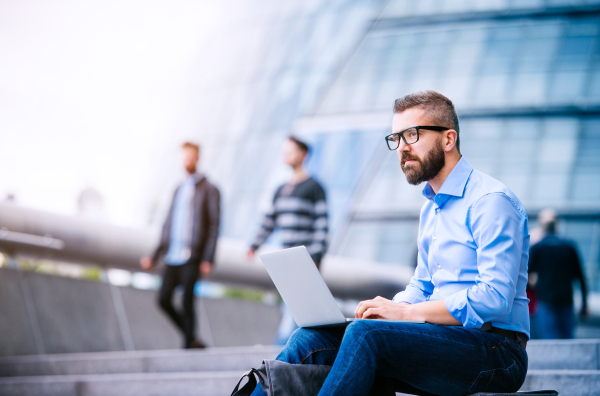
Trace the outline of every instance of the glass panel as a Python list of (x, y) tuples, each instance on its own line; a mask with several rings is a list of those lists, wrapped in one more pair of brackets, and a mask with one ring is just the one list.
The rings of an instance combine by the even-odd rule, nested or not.
[(600, 120), (596, 119), (591, 119), (584, 122), (580, 138), (578, 144), (574, 176), (572, 198), (577, 201), (584, 202), (592, 202), (596, 203), (600, 201)]
[(600, 172), (600, 119), (592, 119), (584, 122), (579, 144), (577, 156), (577, 167), (595, 169)]
[(512, 9), (519, 8), (533, 8), (546, 5), (545, 4), (545, 0), (509, 0), (510, 8), (514, 8)]
[(425, 200), (421, 193), (422, 186), (413, 186), (408, 183), (401, 169), (397, 153), (388, 150), (384, 148), (385, 152), (379, 151), (376, 155), (383, 155), (383, 157), (373, 158), (376, 168), (371, 171), (373, 176), (363, 181), (358, 192), (357, 201), (354, 208), (357, 213), (361, 213), (365, 212), (370, 213), (387, 213), (396, 211), (409, 212), (418, 215), (421, 206)]
[(600, 282), (598, 278), (599, 259), (598, 254), (598, 245), (600, 237), (600, 224), (596, 221), (564, 220), (559, 223), (559, 233), (574, 242), (584, 269), (587, 284), (589, 291), (593, 291), (598, 292), (600, 287)]
[(475, 89), (475, 99), (472, 104), (473, 106), (480, 107), (499, 107), (507, 104), (508, 86), (510, 76), (507, 74), (494, 74), (490, 75), (483, 75), (478, 79), (476, 88)]
[(600, 69), (594, 69), (591, 73), (590, 84), (588, 88), (588, 97), (592, 102), (597, 103), (600, 99)]
[(548, 118), (543, 125), (543, 137), (539, 145), (539, 167), (543, 172), (554, 171), (561, 172), (566, 172), (570, 170), (574, 161), (577, 148), (578, 120), (574, 119), (562, 119)]
[(493, 174), (497, 164), (498, 156), (501, 151), (501, 142), (503, 138), (501, 121), (492, 119), (484, 119), (482, 120), (470, 120), (465, 122), (461, 125), (460, 138), (460, 142), (461, 152), (473, 166), (486, 173)]
[(310, 174), (315, 176), (322, 183), (326, 189), (330, 222), (330, 234), (334, 235), (342, 221), (348, 213), (351, 202), (349, 192), (353, 191), (361, 176), (367, 160), (371, 160), (375, 146), (385, 144), (383, 138), (384, 134), (379, 131), (367, 131), (361, 132), (350, 131), (316, 135), (311, 140), (311, 153), (306, 165)]
[(550, 92), (549, 102), (554, 104), (563, 103), (571, 103), (578, 100), (584, 93), (586, 73), (585, 71), (566, 71), (562, 72), (557, 72), (554, 76)]
[(378, 223), (364, 222), (355, 222), (348, 229), (338, 255), (356, 258), (370, 261), (414, 267), (416, 266), (417, 246), (418, 220), (411, 221)]
[(549, 173), (541, 172), (536, 175), (534, 181), (534, 190), (531, 198), (539, 205), (552, 205), (563, 204), (566, 199), (569, 183), (570, 175), (566, 172), (557, 172)]
[(529, 200), (530, 192), (531, 175), (524, 173), (513, 173), (503, 172), (498, 179), (506, 185), (524, 204)]
[(485, 46), (485, 53), (481, 61), (481, 74), (504, 74), (508, 72), (511, 64), (516, 54), (515, 52), (518, 48), (521, 38), (522, 27), (517, 25), (504, 25), (491, 30), (489, 39)]
[(573, 190), (571, 196), (573, 200), (577, 202), (596, 203), (600, 202), (600, 171), (598, 168), (592, 169), (594, 168), (580, 168), (575, 171), (573, 178)]
[(520, 173), (518, 172), (529, 173), (533, 169), (539, 148), (540, 122), (535, 119), (516, 119), (508, 120), (503, 126), (502, 137), (503, 135), (502, 152), (502, 171), (509, 173)]
[(546, 89), (547, 85), (548, 75), (544, 73), (520, 73), (515, 76), (512, 86), (512, 92), (513, 104), (522, 106), (525, 105), (542, 105), (547, 98)]
[(566, 36), (564, 39), (560, 47), (557, 60), (557, 68), (560, 70), (580, 70), (586, 68), (590, 52), (592, 40), (592, 36)]
[(544, 103), (547, 97), (547, 90), (548, 72), (552, 66), (555, 55), (559, 37), (562, 29), (558, 20), (554, 22), (543, 24), (530, 24), (526, 27), (521, 47), (519, 51), (519, 55), (515, 59), (515, 75), (511, 87), (513, 103), (520, 105), (540, 105)]

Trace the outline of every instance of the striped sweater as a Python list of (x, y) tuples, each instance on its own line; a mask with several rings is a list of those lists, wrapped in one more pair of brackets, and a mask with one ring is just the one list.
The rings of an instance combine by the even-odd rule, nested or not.
[(304, 245), (318, 266), (326, 250), (326, 238), (328, 229), (327, 210), (325, 198), (325, 192), (319, 183), (311, 177), (297, 184), (284, 184), (278, 188), (274, 197), (272, 206), (266, 215), (263, 223), (252, 245), (252, 249), (256, 249), (265, 241), (275, 228), (280, 228), (282, 240), (285, 249), (286, 248)]

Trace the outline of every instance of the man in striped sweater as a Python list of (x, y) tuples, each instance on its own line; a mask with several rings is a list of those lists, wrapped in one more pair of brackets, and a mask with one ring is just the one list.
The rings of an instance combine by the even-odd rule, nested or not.
[[(294, 170), (289, 182), (279, 187), (275, 194), (271, 208), (266, 215), (262, 225), (247, 255), (248, 260), (253, 260), (256, 251), (276, 228), (281, 229), (281, 236), (284, 248), (305, 245), (318, 268), (325, 253), (328, 224), (325, 192), (321, 185), (307, 173), (302, 164), (310, 151), (307, 144), (292, 136), (286, 143), (284, 150), (284, 162)], [(276, 343), (284, 345), (296, 326), (290, 313), (284, 307)]]

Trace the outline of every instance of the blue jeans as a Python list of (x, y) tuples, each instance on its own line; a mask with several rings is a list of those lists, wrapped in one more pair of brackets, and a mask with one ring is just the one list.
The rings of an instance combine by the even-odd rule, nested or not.
[(568, 339), (573, 338), (573, 335), (575, 316), (572, 304), (553, 304), (540, 301), (538, 310), (534, 317), (536, 322), (539, 336), (542, 339)]
[[(428, 324), (413, 324), (360, 320), (352, 323), (345, 329), (317, 329), (301, 328), (296, 330), (276, 360), (292, 363), (333, 365), (332, 370), (318, 395), (368, 395), (376, 381), (393, 381), (393, 391), (421, 395), (466, 395), (478, 392), (516, 392), (523, 384), (527, 370), (528, 360), (526, 351), (513, 340), (494, 334), (457, 326), (443, 326)], [(259, 384), (254, 392), (254, 396), (265, 395)]]

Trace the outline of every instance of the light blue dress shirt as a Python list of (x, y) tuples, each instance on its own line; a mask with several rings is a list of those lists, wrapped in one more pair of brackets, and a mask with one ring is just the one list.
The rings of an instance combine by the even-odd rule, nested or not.
[(467, 328), (482, 328), (486, 322), (499, 328), (521, 332), (529, 337), (530, 327), (526, 292), (529, 246), (528, 219), (523, 205), (513, 193), (500, 182), (485, 174), (474, 169), (463, 156), (457, 164), (436, 195), (428, 182), (424, 187), (423, 194), (428, 200), (421, 209), (418, 242), (418, 263), (415, 273), (405, 291), (398, 293), (392, 300), (414, 304), (427, 301), (444, 300), (449, 313)]
[(196, 174), (186, 176), (186, 178), (179, 187), (174, 198), (173, 209), (171, 221), (169, 248), (165, 257), (165, 263), (169, 265), (176, 266), (185, 264), (191, 258), (191, 238), (193, 223), (193, 201), (196, 183), (200, 176)]

